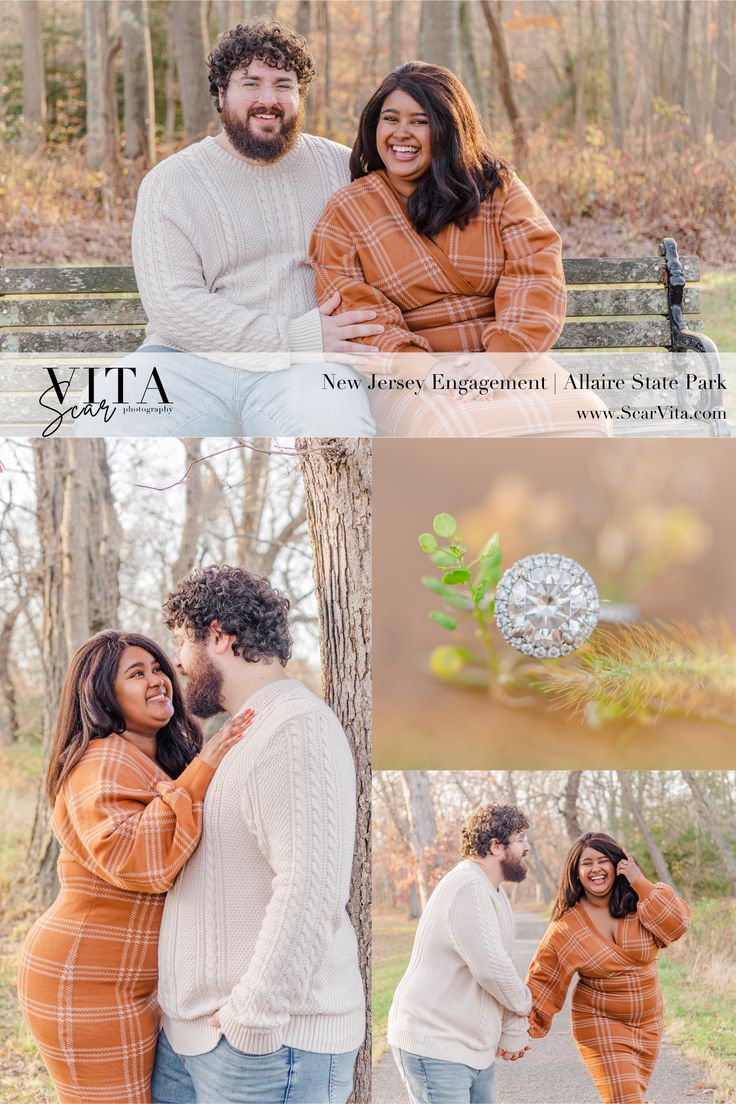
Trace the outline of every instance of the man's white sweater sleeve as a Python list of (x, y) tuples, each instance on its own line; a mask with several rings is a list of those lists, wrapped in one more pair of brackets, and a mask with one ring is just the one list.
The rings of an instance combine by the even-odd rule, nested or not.
[(299, 1004), (324, 953), (334, 917), (344, 908), (349, 886), (355, 823), (347, 823), (340, 787), (346, 785), (345, 773), (337, 762), (334, 737), (323, 714), (315, 712), (282, 726), (271, 741), (251, 779), (248, 793), (244, 796), (244, 812), (273, 871), (272, 891), (249, 967), (220, 1011), (221, 1027), (230, 1045), (246, 1053), (267, 1054), (282, 1047), (291, 1007)]
[[(269, 312), (266, 301), (262, 310), (250, 309), (211, 291), (206, 285), (201, 258), (194, 243), (196, 236), (187, 207), (170, 187), (166, 174), (154, 174), (144, 180), (139, 191), (132, 237), (133, 260), (141, 299), (153, 331), (168, 345), (212, 359), (219, 353), (314, 353), (322, 350), (322, 333), (319, 311), (315, 308), (294, 319)], [(238, 365), (260, 371), (288, 367), (291, 357), (243, 358)]]
[(487, 896), (474, 880), (464, 885), (459, 889), (448, 914), (451, 941), (456, 951), (465, 962), (477, 983), (489, 993), (506, 1009), (523, 1018), (531, 1009), (531, 996), (504, 947), (500, 925), (494, 909), (489, 908)]

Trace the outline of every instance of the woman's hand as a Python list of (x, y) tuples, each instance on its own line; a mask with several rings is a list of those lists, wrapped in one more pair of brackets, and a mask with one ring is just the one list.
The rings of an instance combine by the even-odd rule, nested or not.
[(504, 1060), (515, 1061), (524, 1057), (525, 1053), (531, 1049), (527, 1044), (522, 1050), (515, 1052), (506, 1051), (500, 1048), (497, 1049), (497, 1056)]
[(207, 742), (199, 753), (199, 758), (206, 763), (214, 768), (218, 766), (229, 749), (239, 742), (245, 731), (251, 724), (255, 714), (253, 710), (249, 709), (244, 712), (237, 714), (228, 720), (211, 739)]
[(633, 886), (636, 881), (642, 877), (642, 873), (635, 860), (625, 848), (622, 848), (626, 857), (619, 862), (616, 869), (617, 875), (623, 875), (628, 880), (629, 884)]

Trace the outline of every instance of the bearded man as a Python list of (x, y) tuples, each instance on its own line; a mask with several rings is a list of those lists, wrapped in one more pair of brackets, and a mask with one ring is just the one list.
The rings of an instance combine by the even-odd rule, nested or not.
[(395, 992), (388, 1019), (388, 1039), (412, 1104), (494, 1104), (495, 1058), (517, 1061), (527, 1051), (527, 1016), (531, 1008), (531, 995), (513, 965), (513, 915), (501, 882), (521, 882), (526, 876), (525, 856), (529, 853), (528, 818), (516, 806), (491, 804), (476, 810), (463, 825), (461, 851), (464, 858), (436, 885), (419, 921), (409, 965)]
[[(324, 361), (366, 361), (366, 347), (351, 340), (383, 332), (372, 309), (337, 312), (339, 293), (318, 309), (314, 275), (307, 258), (311, 234), (329, 197), (349, 180), (349, 148), (303, 132), (305, 94), (316, 73), (306, 40), (275, 23), (240, 25), (223, 35), (208, 60), (210, 91), (224, 128), (216, 137), (208, 136), (160, 162), (143, 180), (138, 195), (132, 246), (137, 283), (148, 320), (145, 344), (121, 366), (137, 367), (137, 378), (148, 380), (154, 367), (170, 408), (155, 408), (156, 418), (134, 411), (123, 412), (105, 432), (110, 434), (199, 436), (240, 434), (270, 436), (320, 435), (367, 436), (376, 433), (364, 388), (356, 385), (361, 375), (346, 363), (328, 364), (336, 386), (323, 388)], [(84, 434), (96, 435), (98, 429), (85, 423)]]
[(177, 666), (186, 678), (186, 704), (200, 718), (252, 709), (255, 715), (248, 739), (224, 758), (204, 804), (202, 841), (166, 898), (159, 947), (159, 1002), (164, 1014), (153, 1077), (152, 1100), (157, 1104), (253, 1104), (287, 1099), (294, 1104), (345, 1104), (352, 1089), (354, 1059), (364, 1036), (365, 998), (359, 970), (357, 940), (346, 911), (352, 867), (356, 806), (355, 768), (345, 733), (331, 710), (306, 687), (283, 671), (292, 650), (287, 618), (289, 603), (266, 579), (239, 567), (211, 566), (187, 576), (165, 602), (165, 618), (177, 641)]

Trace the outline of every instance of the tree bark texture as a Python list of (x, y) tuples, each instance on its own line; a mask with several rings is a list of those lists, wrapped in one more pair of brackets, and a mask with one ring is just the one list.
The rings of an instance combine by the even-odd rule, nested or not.
[(427, 771), (402, 771), (401, 776), (409, 826), (409, 843), (415, 859), (416, 881), (419, 893), (421, 911), (425, 908), (431, 894), (431, 889), (428, 883), (428, 872), (425, 854), (427, 848), (436, 842), (437, 831), (433, 800)]
[[(319, 615), (323, 695), (345, 729), (355, 760), (357, 784), (357, 818), (351, 895), (348, 910), (358, 938), (360, 963), (367, 999), (371, 991), (371, 870), (370, 847), (371, 797), (370, 739), (371, 729), (371, 505), (370, 497), (371, 445), (367, 440), (342, 438), (317, 439), (301, 438), (296, 443), (303, 478), (313, 559), (313, 571)], [(370, 1021), (367, 1008), (365, 1042), (356, 1063), (353, 1101), (363, 1104), (370, 1099)]]
[(527, 143), (525, 126), (517, 105), (513, 87), (509, 54), (504, 31), (497, 5), (491, 0), (481, 0), (481, 7), (491, 35), (498, 74), (499, 89), (506, 113), (512, 126), (514, 159), (517, 167), (522, 165), (526, 156)]
[(582, 771), (569, 771), (567, 778), (564, 799), (564, 820), (569, 841), (572, 842), (579, 838), (582, 832), (578, 816), (578, 800)]
[(444, 66), (458, 73), (460, 65), (460, 43), (459, 0), (423, 0), (421, 8), (419, 39), (419, 60)]
[(181, 2), (175, 0), (170, 5), (180, 98), (183, 113), (184, 135), (187, 140), (199, 139), (205, 136), (213, 121), (214, 109), (210, 97), (206, 63), (207, 54), (205, 20), (205, 7), (200, 0), (188, 0)]

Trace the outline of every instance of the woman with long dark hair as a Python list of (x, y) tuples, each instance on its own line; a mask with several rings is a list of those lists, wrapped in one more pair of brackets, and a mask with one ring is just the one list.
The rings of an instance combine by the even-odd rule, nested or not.
[(35, 922), (22, 947), (18, 984), (20, 1003), (62, 1104), (148, 1104), (159, 1023), (156, 1000), (158, 932), (166, 893), (200, 840), (204, 795), (219, 763), (252, 721), (252, 712), (232, 717), (204, 747), (200, 727), (184, 708), (176, 674), (167, 656), (154, 641), (139, 635), (107, 630), (90, 639), (74, 655), (65, 679), (46, 779), (48, 796), (53, 805), (52, 826), (61, 848), (58, 869), (61, 892), (49, 910)]
[(579, 974), (571, 1005), (572, 1030), (576, 1045), (604, 1104), (642, 1104), (658, 1052), (663, 1028), (662, 1002), (656, 960), (659, 950), (680, 938), (689, 926), (689, 908), (668, 884), (652, 883), (643, 875), (634, 858), (609, 835), (602, 833), (586, 833), (574, 843), (568, 852), (551, 923), (535, 955), (526, 979), (533, 1001), (529, 1035), (535, 1039), (548, 1033), (553, 1016), (562, 1008), (574, 974)]
[[(580, 434), (580, 406), (601, 406), (597, 399), (579, 391), (572, 396), (563, 388), (568, 377), (548, 358), (538, 358), (553, 346), (562, 329), (566, 311), (566, 293), (559, 236), (533, 197), (504, 160), (494, 153), (475, 106), (460, 80), (449, 69), (416, 61), (405, 64), (388, 75), (363, 109), (350, 163), (352, 182), (334, 194), (314, 231), (310, 251), (320, 304), (339, 292), (341, 310), (372, 308), (385, 332), (358, 339), (388, 355), (396, 375), (432, 382), (422, 389), (400, 385), (373, 392), (373, 406), (385, 433), (392, 435), (525, 435), (531, 433)], [(435, 372), (455, 378), (466, 368), (467, 354), (473, 354), (470, 376), (496, 382), (491, 390), (472, 389), (465, 394), (490, 394), (493, 402), (456, 402), (458, 387), (447, 396), (435, 383)]]

